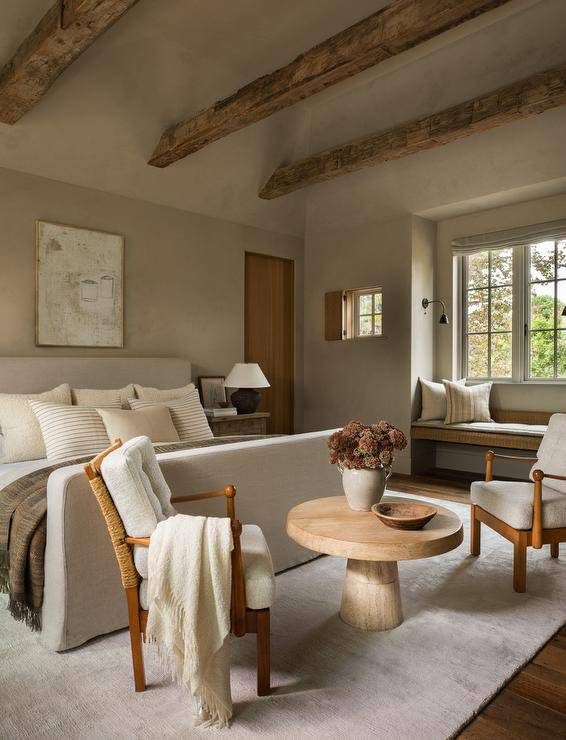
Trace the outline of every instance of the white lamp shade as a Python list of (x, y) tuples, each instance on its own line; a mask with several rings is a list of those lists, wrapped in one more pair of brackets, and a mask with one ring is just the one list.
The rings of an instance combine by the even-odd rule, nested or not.
[(225, 380), (225, 386), (232, 388), (261, 388), (270, 387), (270, 384), (257, 363), (236, 363)]

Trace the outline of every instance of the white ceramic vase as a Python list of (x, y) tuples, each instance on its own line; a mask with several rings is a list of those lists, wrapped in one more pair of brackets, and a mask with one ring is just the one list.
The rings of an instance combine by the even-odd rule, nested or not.
[(342, 482), (345, 495), (351, 509), (358, 511), (369, 511), (373, 505), (379, 502), (384, 494), (387, 480), (391, 474), (391, 468), (367, 469), (359, 469), (339, 468), (342, 474)]

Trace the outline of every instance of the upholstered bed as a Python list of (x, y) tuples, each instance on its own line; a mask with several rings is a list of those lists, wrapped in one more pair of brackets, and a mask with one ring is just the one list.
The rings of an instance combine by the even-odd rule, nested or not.
[[(335, 469), (327, 463), (326, 441), (330, 431), (269, 438), (255, 439), (193, 449), (172, 451), (158, 455), (163, 472), (174, 496), (218, 488), (232, 482), (238, 489), (236, 500), (237, 513), (242, 522), (257, 524), (262, 528), (271, 551), (276, 572), (306, 561), (315, 555), (291, 542), (285, 532), (286, 514), (294, 505), (309, 498), (340, 493), (340, 482)], [(49, 475), (47, 483), (47, 530), (45, 552), (45, 571), (40, 639), (47, 648), (60, 651), (78, 646), (91, 638), (127, 626), (127, 614), (117, 566), (105, 525), (81, 465), (64, 464)], [(0, 392), (31, 393), (65, 380), (75, 387), (118, 388), (132, 382), (164, 388), (180, 386), (190, 381), (190, 366), (188, 361), (174, 358), (47, 358), (0, 358)], [(8, 484), (29, 472), (50, 465), (45, 459), (0, 466), (0, 495)], [(178, 506), (182, 513), (225, 514), (217, 501)]]

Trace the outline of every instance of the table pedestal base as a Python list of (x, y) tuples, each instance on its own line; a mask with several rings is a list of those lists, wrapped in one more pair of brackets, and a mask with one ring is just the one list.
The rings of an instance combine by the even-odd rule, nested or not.
[(397, 562), (365, 561), (348, 559), (340, 612), (341, 619), (349, 625), (365, 631), (381, 631), (393, 629), (403, 623), (403, 616)]

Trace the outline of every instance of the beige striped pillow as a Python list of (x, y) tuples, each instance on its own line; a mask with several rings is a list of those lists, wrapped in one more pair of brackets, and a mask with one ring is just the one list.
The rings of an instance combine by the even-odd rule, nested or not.
[(443, 384), (446, 389), (447, 411), (445, 423), (450, 424), (472, 422), (491, 422), (489, 406), (489, 401), (492, 384), (491, 382), (469, 387), (452, 382), (444, 380)]
[(158, 402), (152, 402), (133, 399), (129, 400), (131, 408), (137, 410), (157, 405), (165, 406), (169, 408), (174, 425), (181, 441), (199, 440), (212, 438), (213, 434), (210, 428), (200, 401), (198, 391), (194, 389), (182, 398)]
[(94, 408), (83, 406), (67, 406), (58, 404), (36, 401), (28, 401), (39, 422), (47, 454), (47, 459), (51, 460), (83, 456), (98, 453), (108, 447), (110, 443), (103, 420)]
[(72, 401), (73, 405), (108, 408), (116, 408), (129, 409), (128, 403), (128, 399), (134, 395), (134, 384), (130, 384), (120, 389), (97, 389), (71, 388)]

